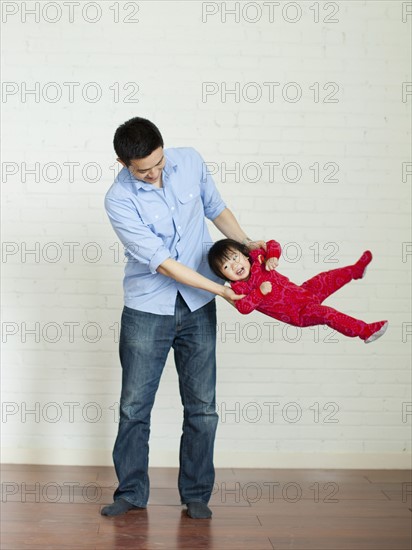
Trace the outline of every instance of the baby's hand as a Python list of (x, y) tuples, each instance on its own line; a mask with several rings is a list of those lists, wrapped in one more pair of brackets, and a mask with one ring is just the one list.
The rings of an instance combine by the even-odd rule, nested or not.
[(270, 282), (266, 281), (260, 285), (260, 290), (263, 295), (265, 295), (269, 294), (272, 290), (272, 286)]
[(279, 259), (274, 257), (270, 258), (265, 262), (265, 269), (268, 271), (275, 270), (279, 263)]

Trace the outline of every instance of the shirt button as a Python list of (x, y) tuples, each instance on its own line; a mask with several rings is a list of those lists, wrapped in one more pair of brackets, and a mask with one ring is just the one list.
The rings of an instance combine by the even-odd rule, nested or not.
[(175, 209), (172, 205), (171, 210), (173, 211)]
[(189, 197), (193, 197), (193, 194), (189, 194)]
[(159, 216), (157, 215), (155, 215), (156, 220)]
[(177, 228), (178, 228), (179, 231), (181, 228), (180, 224)]

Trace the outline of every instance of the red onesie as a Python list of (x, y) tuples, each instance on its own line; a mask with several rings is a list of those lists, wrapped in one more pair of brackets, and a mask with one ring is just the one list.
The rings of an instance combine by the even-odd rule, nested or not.
[[(237, 281), (229, 283), (236, 294), (247, 294), (244, 298), (235, 302), (236, 307), (240, 313), (245, 314), (249, 313), (255, 309), (282, 322), (296, 326), (303, 327), (318, 325), (326, 325), (348, 337), (359, 337), (365, 341), (373, 334), (377, 333), (387, 323), (383, 321), (369, 324), (344, 314), (330, 307), (322, 305), (323, 300), (352, 280), (362, 278), (367, 265), (371, 260), (372, 254), (368, 251), (353, 265), (321, 273), (298, 286), (276, 270), (266, 271), (265, 266), (265, 260), (273, 257), (280, 258), (281, 252), (281, 245), (273, 240), (269, 240), (267, 244), (267, 250), (259, 249), (250, 251), (249, 256), (251, 263), (250, 278), (246, 281)], [(266, 295), (262, 294), (259, 287), (264, 281), (269, 281), (272, 286), (271, 292)]]

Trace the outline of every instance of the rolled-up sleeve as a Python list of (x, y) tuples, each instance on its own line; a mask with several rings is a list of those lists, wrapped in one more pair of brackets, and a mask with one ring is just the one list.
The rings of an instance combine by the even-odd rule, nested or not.
[(118, 237), (124, 246), (126, 255), (132, 258), (153, 274), (155, 274), (157, 269), (162, 262), (171, 257), (170, 251), (165, 246), (163, 240), (152, 232), (142, 221), (131, 199), (126, 196), (117, 198), (106, 196), (105, 201), (105, 208), (112, 226)]
[(217, 189), (214, 181), (211, 175), (207, 170), (207, 166), (200, 154), (194, 150), (195, 154), (197, 155), (201, 173), (201, 186), (200, 184), (201, 195), (204, 207), (204, 213), (207, 218), (212, 221), (221, 214), (226, 207), (226, 205), (222, 199)]

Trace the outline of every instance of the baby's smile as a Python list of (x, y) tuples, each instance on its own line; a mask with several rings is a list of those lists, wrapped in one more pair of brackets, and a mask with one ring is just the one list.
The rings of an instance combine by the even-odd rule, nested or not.
[(224, 277), (230, 281), (234, 281), (245, 280), (249, 278), (250, 272), (250, 266), (249, 259), (241, 253), (235, 250), (230, 250), (227, 258), (224, 262), (221, 269)]

